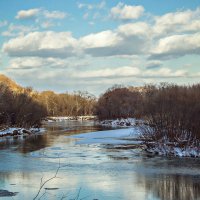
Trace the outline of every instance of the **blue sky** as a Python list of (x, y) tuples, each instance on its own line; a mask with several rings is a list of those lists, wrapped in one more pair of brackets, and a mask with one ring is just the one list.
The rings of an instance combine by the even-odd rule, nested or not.
[(119, 1), (115, 0), (111, 1), (107, 0), (80, 1), (52, 0), (0, 0), (0, 72), (9, 76), (24, 86), (32, 86), (38, 90), (54, 90), (58, 92), (81, 90), (86, 90), (96, 95), (98, 95), (114, 84), (132, 85), (139, 86), (148, 83), (171, 82), (179, 84), (187, 84), (198, 83), (200, 76), (200, 72), (199, 68), (200, 60), (200, 4), (198, 0), (170, 0), (166, 1), (160, 0), (133, 0)]

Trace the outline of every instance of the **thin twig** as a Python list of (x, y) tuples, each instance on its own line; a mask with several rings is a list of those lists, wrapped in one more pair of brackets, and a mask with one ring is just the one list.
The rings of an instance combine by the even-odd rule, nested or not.
[[(59, 161), (59, 165), (54, 176), (48, 179), (42, 183), (42, 182), (41, 183), (43, 184), (40, 184), (40, 187), (36, 195), (33, 199), (34, 200), (36, 200), (40, 193), (43, 187), (50, 181), (56, 178), (57, 178), (57, 174), (58, 174), (60, 167), (61, 169), (60, 162), (60, 158)], [(43, 177), (42, 179), (41, 177), (41, 181), (42, 181)]]
[(75, 200), (78, 200), (79, 196), (80, 196), (81, 188), (81, 186), (78, 192), (77, 197), (76, 196)]

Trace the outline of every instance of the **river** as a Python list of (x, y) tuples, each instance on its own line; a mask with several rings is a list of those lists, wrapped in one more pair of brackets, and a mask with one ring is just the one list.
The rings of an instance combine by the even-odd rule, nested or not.
[(30, 137), (23, 139), (4, 139), (0, 141), (0, 199), (29, 200), (33, 199), (39, 191), (40, 185), (50, 178), (54, 177), (58, 169), (58, 176), (45, 184), (38, 196), (41, 200), (43, 199), (54, 200), (58, 199), (77, 200), (140, 200), (200, 200), (200, 159), (188, 158), (170, 158), (148, 155), (142, 152), (140, 148), (128, 149), (123, 149), (111, 148), (109, 145), (80, 143), (78, 138), (71, 138), (70, 135), (97, 131), (101, 131), (103, 128), (94, 125), (92, 121), (67, 121), (61, 122), (45, 123), (46, 132), (40, 135)]

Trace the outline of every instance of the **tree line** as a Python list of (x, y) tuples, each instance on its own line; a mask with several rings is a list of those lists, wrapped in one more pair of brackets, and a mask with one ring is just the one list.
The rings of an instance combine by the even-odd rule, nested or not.
[(7, 126), (12, 127), (12, 126), (23, 127), (28, 127), (39, 126), (41, 121), (46, 115), (47, 114), (46, 110), (42, 104), (34, 97), (30, 95), (30, 93), (28, 89), (24, 89), (21, 91), (15, 92), (17, 91), (13, 91), (5, 84), (0, 84), (0, 126), (3, 127)]
[(94, 95), (87, 93), (89, 92), (84, 92), (78, 91), (71, 94), (67, 93), (65, 93), (57, 94), (52, 91), (45, 91), (39, 94), (39, 100), (43, 105), (47, 111), (48, 116), (80, 116), (93, 115), (94, 111), (94, 106), (96, 102), (96, 98)]
[(132, 117), (133, 118), (142, 119), (145, 125), (142, 127), (141, 131), (144, 137), (148, 138), (149, 141), (161, 141), (167, 138), (171, 142), (181, 142), (190, 143), (190, 145), (198, 146), (200, 139), (200, 84), (196, 84), (191, 86), (180, 86), (173, 84), (147, 85), (141, 88), (117, 86), (110, 88), (97, 99), (93, 95), (86, 92), (79, 92), (58, 94), (52, 91), (37, 92), (30, 88), (15, 87), (15, 91), (12, 88), (4, 83), (0, 83), (0, 126), (10, 126), (27, 127), (38, 126), (46, 116), (69, 116), (92, 115), (96, 115), (101, 120), (107, 119), (126, 118)]
[(167, 141), (174, 144), (178, 143), (180, 145), (199, 146), (200, 142), (200, 84), (196, 84), (191, 86), (180, 86), (173, 84), (162, 83), (158, 85), (145, 85), (142, 89), (138, 89), (123, 87), (113, 87), (107, 90), (105, 93), (100, 96), (96, 105), (96, 113), (101, 120), (107, 119), (126, 118), (131, 117), (140, 119), (144, 122), (141, 127), (141, 132), (144, 138), (145, 138), (149, 141), (157, 141), (161, 142)]
[(96, 102), (96, 98), (92, 95), (87, 92), (74, 92), (73, 94), (65, 93), (61, 94), (57, 94), (51, 91), (38, 92), (29, 87), (25, 88), (20, 87), (14, 90), (5, 83), (0, 83), (0, 127), (4, 128), (7, 126), (12, 127), (16, 126), (17, 127), (32, 127), (36, 126), (36, 127), (40, 126), (42, 119), (48, 116), (69, 116), (92, 115), (94, 112), (94, 105)]

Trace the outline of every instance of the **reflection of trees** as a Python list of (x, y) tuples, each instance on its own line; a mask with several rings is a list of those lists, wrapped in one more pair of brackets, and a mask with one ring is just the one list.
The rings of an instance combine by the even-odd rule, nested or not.
[(153, 180), (145, 177), (142, 181), (143, 182), (144, 180), (144, 186), (146, 190), (152, 192), (153, 196), (161, 200), (197, 200), (200, 195), (200, 187), (199, 178), (195, 180), (196, 177), (189, 176), (175, 175), (161, 175), (154, 177), (154, 179)]
[(49, 138), (47, 134), (43, 134), (45, 135), (35, 135), (27, 136), (27, 138), (15, 138), (7, 139), (0, 141), (0, 149), (7, 149), (13, 147), (17, 150), (23, 153), (26, 153), (42, 149), (43, 148), (48, 147), (50, 144)]
[(45, 135), (36, 135), (29, 137), (22, 143), (21, 144), (18, 149), (20, 152), (25, 153), (26, 153), (39, 150), (46, 147), (50, 146), (50, 143), (49, 138), (47, 134), (43, 134)]
[(23, 178), (24, 179), (30, 180), (32, 178), (30, 177), (34, 175), (33, 174), (29, 172), (16, 172), (11, 171), (7, 172), (0, 172), (0, 179), (1, 183), (3, 183), (8, 184), (5, 182), (9, 182), (11, 186), (12, 185), (16, 185), (17, 184), (19, 179)]
[(0, 150), (1, 150), (9, 148), (13, 146), (14, 147), (19, 144), (21, 144), (19, 143), (23, 140), (13, 139), (4, 139), (0, 141)]
[(36, 151), (42, 149), (43, 149), (52, 145), (61, 137), (70, 135), (83, 133), (95, 131), (104, 129), (101, 127), (96, 126), (92, 126), (91, 127), (90, 122), (84, 121), (86, 122), (76, 122), (70, 121), (67, 123), (62, 123), (57, 122), (45, 125), (44, 124), (44, 128), (47, 130), (46, 133), (39, 135), (32, 135), (28, 136), (25, 138), (20, 137), (16, 138), (12, 138), (8, 139), (4, 138), (0, 141), (0, 150), (2, 149), (6, 149), (13, 148), (22, 153), (26, 153)]

